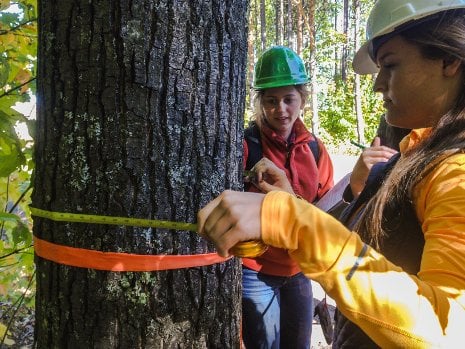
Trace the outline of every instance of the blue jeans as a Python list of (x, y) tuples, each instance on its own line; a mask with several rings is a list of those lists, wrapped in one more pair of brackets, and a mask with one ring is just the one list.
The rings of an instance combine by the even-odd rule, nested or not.
[(291, 277), (284, 277), (268, 275), (243, 267), (242, 290), (242, 308), (243, 312), (242, 329), (243, 339), (246, 349), (267, 349), (271, 348), (310, 349), (310, 344), (313, 316), (313, 297), (311, 283), (301, 272)]

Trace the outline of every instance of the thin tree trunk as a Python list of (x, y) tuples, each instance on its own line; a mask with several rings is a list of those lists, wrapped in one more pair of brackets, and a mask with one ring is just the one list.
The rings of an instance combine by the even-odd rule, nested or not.
[[(358, 74), (355, 74), (354, 81), (354, 96), (355, 108), (357, 124), (357, 130), (358, 140), (360, 144), (365, 144), (365, 137), (364, 133), (365, 129), (365, 122), (363, 117), (361, 96), (360, 77)], [(354, 49), (357, 49), (359, 45), (359, 38), (358, 31), (359, 33), (360, 10), (360, 4), (358, 0), (353, 0), (354, 14)]]
[(280, 45), (284, 45), (285, 20), (284, 15), (284, 0), (279, 0), (280, 8), (280, 18), (279, 25), (281, 29), (280, 32), (279, 43)]
[(309, 8), (308, 17), (306, 17), (307, 29), (309, 33), (309, 46), (310, 50), (309, 71), (311, 77), (310, 86), (310, 99), (312, 115), (311, 121), (312, 127), (312, 131), (315, 135), (319, 135), (319, 130), (320, 124), (318, 104), (318, 94), (317, 71), (317, 66), (316, 57), (317, 53), (316, 40), (316, 23), (315, 19), (316, 9), (316, 0), (309, 0), (308, 6)]
[(293, 34), (292, 25), (293, 21), (292, 2), (292, 0), (288, 0), (287, 4), (286, 25), (286, 38), (287, 46), (291, 48), (293, 48), (293, 42), (292, 38)]
[[(33, 206), (50, 211), (195, 222), (198, 209), (225, 188), (241, 189), (240, 179), (247, 44), (247, 0), (199, 2), (148, 0), (123, 1), (39, 0), (38, 109)], [(35, 337), (38, 348), (238, 348), (240, 316), (240, 264), (238, 259), (203, 267), (147, 272), (115, 272), (73, 267), (36, 257), (37, 281)], [(214, 252), (212, 246), (196, 234), (185, 231), (51, 221), (43, 218), (34, 218), (34, 236), (55, 244), (90, 250), (148, 255), (181, 255)]]
[(297, 54), (301, 55), (302, 53), (303, 40), (303, 36), (304, 14), (302, 3), (302, 0), (297, 0), (297, 17), (296, 38), (296, 50)]
[(349, 36), (350, 38), (349, 29), (349, 13), (350, 11), (349, 0), (344, 0), (343, 15), (343, 31), (345, 38), (346, 38), (342, 48), (341, 67), (341, 77), (342, 81), (346, 81), (347, 77), (347, 69), (349, 53), (348, 54), (349, 48)]
[(265, 0), (260, 0), (260, 18), (261, 38), (261, 48), (263, 52), (266, 48), (267, 43), (266, 42), (266, 32), (267, 28), (266, 21), (266, 13)]

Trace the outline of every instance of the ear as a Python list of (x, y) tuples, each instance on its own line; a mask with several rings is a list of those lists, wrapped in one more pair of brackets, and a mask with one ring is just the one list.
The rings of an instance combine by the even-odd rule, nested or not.
[(444, 76), (448, 77), (452, 77), (456, 75), (457, 73), (461, 71), (462, 63), (462, 61), (456, 58), (450, 57), (449, 58), (443, 59), (443, 72)]

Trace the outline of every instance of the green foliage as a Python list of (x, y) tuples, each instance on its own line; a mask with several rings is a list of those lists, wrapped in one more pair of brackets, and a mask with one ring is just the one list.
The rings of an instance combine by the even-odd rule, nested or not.
[[(315, 72), (308, 71), (317, 81), (317, 85), (320, 136), (329, 148), (339, 149), (346, 144), (349, 153), (352, 148), (349, 144), (350, 139), (357, 140), (357, 125), (354, 92), (354, 73), (350, 66), (351, 58), (355, 50), (353, 34), (354, 26), (354, 12), (352, 6), (349, 12), (349, 31), (347, 35), (342, 31), (343, 7), (343, 1), (317, 1), (315, 11), (315, 51), (309, 45), (309, 34), (304, 27), (304, 43), (302, 57), (309, 67), (314, 67)], [(372, 91), (373, 76), (360, 76), (360, 92), (362, 112), (365, 119), (364, 135), (366, 140), (372, 140), (377, 127), (379, 118), (383, 111), (379, 98)], [(261, 52), (260, 14), (259, 1), (252, 1), (251, 5), (249, 26), (251, 42), (249, 48), (252, 47), (255, 59)], [(267, 31), (265, 47), (276, 44), (276, 1), (266, 0), (266, 27)], [(363, 24), (375, 0), (359, 0), (361, 15), (358, 32), (358, 41), (363, 43), (364, 31)], [(246, 126), (252, 112), (248, 94), (247, 108), (245, 116)], [(306, 109), (305, 122), (312, 120), (311, 110)], [(342, 64), (347, 65), (345, 80), (341, 78)], [(292, 17), (296, 17), (296, 5), (293, 5)], [(347, 56), (343, 59), (342, 54), (344, 48)], [(285, 9), (285, 16), (289, 15)], [(290, 19), (295, 22), (295, 18)]]
[[(349, 139), (357, 140), (356, 128), (353, 126), (357, 124), (355, 110), (353, 92), (354, 77), (352, 74), (345, 82), (338, 78), (332, 81), (325, 81), (326, 89), (319, 94), (319, 114), (321, 126), (325, 131), (325, 137), (322, 137), (329, 143), (336, 146), (347, 144)], [(383, 112), (382, 106), (377, 96), (371, 92), (372, 88), (372, 78), (370, 75), (361, 77), (360, 81), (362, 93), (361, 92), (363, 114), (365, 117), (365, 139), (370, 140), (374, 137), (374, 134), (378, 125), (379, 117)]]
[[(15, 129), (22, 123), (33, 129), (35, 121), (29, 114), (16, 111), (17, 103), (30, 102), (30, 96), (35, 94), (35, 87), (37, 40), (36, 0), (19, 0), (15, 2), (0, 0), (0, 193), (0, 262), (0, 300), (3, 309), (0, 315), (0, 343), (8, 344), (8, 335), (11, 322), (5, 319), (12, 319), (20, 307), (34, 308), (34, 265), (32, 241), (32, 226), (28, 208), (30, 191), (30, 177), (33, 169), (32, 152), (32, 141), (28, 135), (19, 135)], [(6, 311), (5, 306), (9, 307)]]

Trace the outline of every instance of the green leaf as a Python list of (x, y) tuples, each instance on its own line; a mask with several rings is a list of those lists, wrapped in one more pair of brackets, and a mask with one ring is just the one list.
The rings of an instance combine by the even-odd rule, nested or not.
[(0, 134), (0, 177), (6, 177), (10, 175), (17, 168), (24, 162), (24, 158), (18, 149), (15, 143), (6, 141), (9, 139), (7, 137), (3, 137)]
[(25, 245), (29, 244), (32, 240), (31, 239), (31, 234), (28, 228), (25, 224), (20, 221), (18, 221), (19, 224), (13, 229), (12, 236), (13, 238), (13, 242), (15, 246), (21, 244)]
[(5, 57), (1, 56), (0, 57), (0, 87), (2, 87), (6, 85), (8, 81), (8, 79), (10, 72), (10, 67), (8, 61)]
[(1, 212), (0, 213), (0, 221), (4, 221), (17, 222), (19, 221), (19, 217), (17, 215), (9, 213)]

